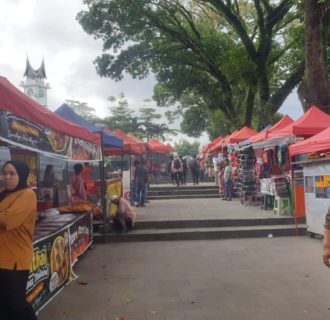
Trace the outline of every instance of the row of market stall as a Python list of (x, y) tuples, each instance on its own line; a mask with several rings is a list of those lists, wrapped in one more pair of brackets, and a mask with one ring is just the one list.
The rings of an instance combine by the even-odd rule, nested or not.
[(324, 221), (330, 202), (330, 116), (314, 106), (294, 122), (287, 114), (282, 119), (272, 126), (267, 127), (258, 133), (246, 126), (225, 137), (219, 137), (203, 148), (202, 152), (212, 157), (227, 158), (231, 160), (231, 164), (233, 168), (234, 190), (236, 196), (240, 197), (242, 204), (260, 206), (265, 209), (272, 209), (274, 213), (281, 215), (292, 215), (296, 218), (305, 217), (309, 233), (322, 234)]
[[(127, 134), (119, 130), (112, 132), (108, 129), (101, 129), (83, 119), (65, 104), (53, 112), (40, 105), (20, 91), (5, 78), (0, 76), (0, 165), (9, 160), (19, 159), (24, 161), (29, 165), (30, 173), (28, 180), (29, 185), (36, 193), (38, 199), (38, 212), (34, 235), (34, 254), (27, 287), (27, 298), (31, 303), (36, 311), (49, 302), (74, 276), (72, 268), (81, 254), (85, 252), (93, 240), (93, 219), (97, 210), (99, 221), (106, 222), (107, 218), (115, 209), (109, 200), (112, 194), (122, 195), (126, 189), (126, 194), (129, 194), (130, 182), (131, 157), (146, 157), (151, 154), (161, 154), (173, 151), (172, 147), (153, 140), (147, 143), (137, 138), (132, 134)], [(73, 165), (78, 162), (92, 163), (93, 173), (90, 180), (86, 184), (86, 188), (90, 194), (90, 199), (95, 199), (93, 205), (85, 207), (70, 206), (68, 194), (68, 181), (73, 172)], [(59, 208), (54, 209), (53, 193), (51, 188), (44, 187), (42, 174), (48, 164), (54, 165), (56, 177), (58, 181), (58, 202)], [(105, 168), (111, 168), (108, 156), (128, 157), (127, 169), (115, 174)], [(67, 208), (61, 212), (67, 214), (59, 214), (61, 208)]]

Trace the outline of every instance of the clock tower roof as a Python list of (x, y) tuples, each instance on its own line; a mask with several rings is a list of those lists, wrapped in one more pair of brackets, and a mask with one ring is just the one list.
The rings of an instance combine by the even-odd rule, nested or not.
[(43, 59), (40, 67), (38, 68), (40, 69), (33, 69), (29, 61), (28, 57), (27, 56), (26, 64), (25, 73), (24, 71), (24, 76), (28, 78), (26, 79), (33, 79), (31, 80), (38, 79), (43, 79), (47, 78), (46, 75), (45, 67), (44, 63), (44, 59)]

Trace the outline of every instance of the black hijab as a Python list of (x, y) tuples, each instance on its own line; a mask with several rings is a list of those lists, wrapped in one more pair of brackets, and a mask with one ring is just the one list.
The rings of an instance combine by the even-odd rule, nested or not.
[(10, 160), (12, 161), (8, 161), (4, 164), (3, 168), (8, 164), (10, 164), (15, 167), (16, 170), (19, 177), (19, 181), (18, 184), (15, 189), (11, 190), (7, 190), (5, 189), (4, 191), (0, 192), (0, 201), (1, 201), (5, 198), (8, 193), (10, 193), (23, 189), (28, 188), (27, 181), (27, 180), (29, 173), (29, 168), (27, 164), (23, 161), (19, 160)]

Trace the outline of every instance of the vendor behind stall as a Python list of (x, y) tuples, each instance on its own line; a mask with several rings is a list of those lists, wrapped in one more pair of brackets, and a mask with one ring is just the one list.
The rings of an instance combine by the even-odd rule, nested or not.
[(70, 179), (70, 204), (72, 205), (87, 201), (86, 200), (86, 192), (83, 179), (82, 180), (81, 174), (83, 169), (83, 165), (79, 163), (76, 163), (73, 168), (75, 173)]
[(48, 164), (46, 167), (44, 174), (43, 183), (43, 187), (48, 188), (52, 188), (53, 192), (52, 197), (54, 202), (53, 206), (56, 207), (58, 207), (59, 203), (58, 186), (58, 181), (57, 181), (55, 176), (54, 167), (52, 164)]
[(136, 218), (136, 214), (132, 207), (131, 207), (126, 199), (117, 195), (112, 195), (110, 199), (112, 203), (116, 204), (118, 208), (114, 217), (113, 218), (113, 224), (116, 231), (121, 231), (126, 232), (133, 229)]

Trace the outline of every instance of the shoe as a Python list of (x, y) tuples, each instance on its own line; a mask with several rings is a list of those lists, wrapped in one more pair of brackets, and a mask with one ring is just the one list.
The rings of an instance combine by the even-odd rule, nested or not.
[(139, 207), (140, 207), (140, 205), (142, 204), (138, 203), (134, 206)]
[(222, 198), (222, 200), (227, 200), (226, 196), (225, 198)]
[(146, 205), (145, 204), (141, 204), (140, 207), (146, 207)]
[(230, 198), (228, 199), (226, 200), (228, 201), (232, 201), (232, 199)]

